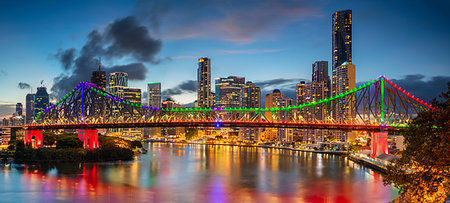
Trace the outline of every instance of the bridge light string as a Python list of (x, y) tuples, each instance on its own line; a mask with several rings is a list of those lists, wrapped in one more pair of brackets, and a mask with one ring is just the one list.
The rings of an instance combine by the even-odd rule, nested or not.
[(99, 88), (94, 84), (85, 82), (81, 82), (80, 84), (62, 99), (55, 104), (47, 108), (40, 112), (36, 116), (34, 120), (37, 120), (41, 115), (43, 113), (58, 105), (65, 100), (77, 90), (82, 86), (88, 86), (92, 90), (103, 96), (128, 105), (150, 109), (154, 110), (171, 111), (191, 111), (189, 112), (198, 111), (272, 111), (287, 110), (312, 106), (323, 103), (343, 97), (356, 92), (360, 90), (368, 87), (378, 81), (383, 80), (385, 81), (396, 89), (415, 101), (431, 109), (435, 108), (423, 101), (408, 93), (390, 81), (384, 76), (380, 75), (377, 79), (366, 83), (356, 88), (335, 96), (321, 100), (295, 106), (276, 108), (189, 108), (182, 110), (176, 109), (172, 109), (156, 108), (130, 102), (104, 91), (103, 89)]

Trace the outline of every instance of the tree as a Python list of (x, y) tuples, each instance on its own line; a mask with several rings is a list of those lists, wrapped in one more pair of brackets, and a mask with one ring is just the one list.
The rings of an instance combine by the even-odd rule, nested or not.
[(442, 103), (438, 103), (435, 99), (433, 103), (437, 109), (420, 112), (417, 117), (411, 120), (408, 128), (404, 134), (405, 140), (406, 148), (401, 154), (401, 158), (396, 160), (393, 164), (387, 167), (388, 172), (385, 180), (385, 184), (392, 184), (400, 189), (399, 201), (404, 202), (444, 202), (450, 189), (450, 128), (450, 84), (447, 92), (442, 94), (440, 97), (446, 100)]
[(80, 148), (84, 145), (83, 144), (76, 135), (64, 135), (64, 134), (57, 140), (56, 147), (57, 149), (70, 148)]

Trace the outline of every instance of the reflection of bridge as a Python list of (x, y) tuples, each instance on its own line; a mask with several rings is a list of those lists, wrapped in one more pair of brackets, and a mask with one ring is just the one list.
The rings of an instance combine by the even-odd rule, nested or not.
[(348, 130), (378, 131), (377, 135), (381, 132), (387, 135), (386, 131), (398, 131), (407, 127), (407, 122), (419, 112), (426, 109), (432, 109), (432, 106), (416, 98), (395, 85), (385, 77), (381, 76), (376, 79), (347, 92), (333, 97), (296, 106), (273, 108), (189, 108), (172, 109), (156, 108), (135, 104), (110, 94), (94, 84), (82, 82), (61, 100), (45, 109), (36, 115), (34, 124), (25, 126), (31, 136), (32, 132), (38, 133), (45, 129), (80, 129), (81, 137), (90, 129), (105, 128), (152, 127), (195, 126), (238, 127), (266, 127), (287, 128)]

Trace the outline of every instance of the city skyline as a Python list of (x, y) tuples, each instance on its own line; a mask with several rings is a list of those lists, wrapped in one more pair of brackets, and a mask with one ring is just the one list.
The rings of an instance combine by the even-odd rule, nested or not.
[[(330, 27), (331, 14), (337, 10), (353, 9), (353, 15), (354, 31), (353, 61), (358, 69), (356, 75), (356, 81), (359, 82), (369, 81), (381, 74), (398, 80), (399, 85), (410, 90), (418, 96), (425, 99), (430, 99), (437, 96), (437, 93), (426, 97), (414, 91), (423, 92), (427, 92), (427, 87), (420, 87), (425, 85), (430, 85), (429, 89), (435, 89), (438, 83), (445, 89), (445, 82), (443, 86), (441, 82), (447, 80), (448, 76), (448, 71), (445, 67), (431, 71), (415, 68), (419, 64), (410, 62), (406, 60), (399, 60), (407, 66), (412, 67), (410, 72), (393, 68), (390, 71), (375, 65), (372, 60), (368, 66), (368, 61), (362, 57), (367, 48), (360, 45), (368, 42), (363, 39), (374, 34), (367, 33), (367, 24), (362, 22), (367, 16), (362, 15), (362, 12), (367, 5), (355, 5), (342, 8), (343, 6), (333, 6), (331, 2), (327, 5), (316, 11), (321, 14), (319, 17), (313, 15), (299, 16), (295, 16), (296, 20), (290, 23), (283, 23), (282, 28), (277, 28), (276, 31), (264, 29), (254, 33), (271, 33), (277, 36), (267, 42), (254, 36), (246, 41), (233, 41), (233, 39), (221, 36), (212, 36), (219, 38), (219, 45), (206, 47), (212, 47), (227, 48), (227, 50), (221, 52), (207, 51), (198, 52), (191, 55), (183, 55), (175, 56), (169, 54), (169, 50), (179, 47), (186, 51), (191, 50), (185, 43), (187, 41), (194, 42), (205, 38), (204, 36), (176, 39), (168, 39), (164, 37), (159, 37), (163, 43), (163, 47), (157, 55), (159, 59), (163, 59), (165, 54), (172, 59), (162, 60), (158, 64), (152, 65), (156, 61), (143, 60), (145, 65), (144, 67), (147, 72), (142, 79), (136, 80), (135, 73), (130, 73), (130, 86), (140, 88), (145, 90), (147, 82), (161, 82), (163, 99), (168, 96), (172, 96), (178, 102), (185, 104), (195, 101), (196, 91), (185, 85), (186, 89), (181, 88), (181, 84), (193, 84), (188, 82), (195, 80), (196, 60), (201, 57), (207, 57), (213, 59), (211, 70), (211, 78), (226, 77), (232, 75), (244, 77), (260, 86), (262, 91), (263, 96), (275, 88), (280, 89), (292, 98), (294, 98), (295, 84), (306, 78), (310, 78), (310, 67), (313, 62), (321, 60), (328, 61), (331, 65), (331, 55), (330, 51), (331, 44)], [(33, 82), (26, 79), (28, 76), (15, 77), (11, 82), (11, 76), (15, 76), (3, 67), (8, 66), (8, 60), (2, 60), (4, 61), (1, 67), (2, 74), (0, 77), (8, 79), (2, 81), (2, 86), (7, 87), (6, 95), (1, 99), (2, 104), (14, 104), (18, 102), (24, 103), (26, 93), (29, 93), (29, 88), (22, 90), (15, 88), (21, 83), (31, 85), (34, 93), (38, 83), (43, 78), (49, 90), (53, 87), (52, 80), (57, 77), (60, 72), (65, 72), (69, 80), (77, 68), (73, 67), (63, 71), (55, 57), (47, 60), (54, 64), (50, 67), (55, 71)], [(321, 52), (308, 54), (301, 52), (300, 56), (293, 56), (291, 52), (296, 52), (294, 48), (279, 50), (276, 49), (285, 46), (281, 38), (290, 37), (293, 39), (292, 35), (283, 34), (283, 32), (290, 32), (294, 29), (305, 28), (309, 26), (314, 26), (316, 33), (327, 33), (317, 39), (322, 44), (316, 48)], [(77, 45), (81, 42), (68, 43), (71, 41), (66, 38), (67, 42), (60, 46), (61, 50), (59, 53), (60, 58), (72, 54), (75, 59), (80, 59), (80, 54), (75, 50), (79, 50), (83, 47)], [(138, 57), (131, 57), (125, 58), (104, 56), (104, 58), (107, 68), (115, 68), (120, 71), (119, 66), (127, 62), (132, 61), (138, 62)], [(103, 26), (93, 26), (100, 32), (106, 32), (101, 28), (110, 25), (116, 25), (115, 22), (132, 22), (127, 17), (122, 21), (113, 19), (124, 19), (119, 16), (112, 16)], [(267, 72), (270, 77), (262, 75), (254, 70), (262, 66), (262, 72)], [(167, 95), (171, 89), (178, 89), (181, 94)], [(257, 49), (258, 45), (263, 45), (268, 43), (272, 45), (263, 47), (269, 47), (274, 49)], [(439, 60), (421, 60), (432, 66), (433, 63), (439, 63)], [(292, 43), (298, 46), (310, 46), (312, 45), (301, 41), (300, 43)], [(88, 73), (83, 73), (90, 77), (92, 71), (98, 67), (94, 65), (90, 68)], [(85, 41), (85, 34), (79, 34), (77, 41)], [(48, 49), (47, 54), (54, 55), (56, 49)], [(167, 68), (170, 66), (177, 68), (167, 69), (165, 73), (160, 73), (161, 69)], [(277, 67), (279, 65), (285, 67), (281, 72), (279, 68), (263, 68), (266, 67)], [(390, 43), (381, 43), (382, 47), (390, 47)], [(287, 16), (281, 16), (275, 20), (282, 21)], [(136, 24), (146, 26), (140, 19)], [(210, 40), (208, 37), (204, 42), (207, 44), (211, 44)], [(223, 41), (233, 45), (229, 46), (223, 45)], [(294, 7), (304, 8), (304, 5), (295, 5)], [(436, 52), (441, 54), (446, 52), (439, 51), (438, 46)], [(414, 5), (410, 8), (414, 10), (419, 5)], [(116, 6), (121, 3), (111, 4), (112, 7)], [(236, 50), (228, 50), (228, 48), (239, 48)], [(406, 16), (410, 12), (402, 11)], [(300, 34), (296, 37), (302, 38), (303, 34)], [(440, 31), (447, 32), (444, 27)], [(283, 4), (279, 8), (286, 8)], [(272, 47), (273, 43), (280, 43)], [(172, 79), (165, 79), (170, 75)], [(434, 92), (441, 92), (441, 90), (434, 90)], [(95, 58), (99, 57), (94, 52)], [(441, 76), (437, 78), (432, 78), (438, 75)], [(359, 7), (359, 9), (355, 9), (351, 7)], [(75, 47), (74, 51), (69, 47)], [(424, 83), (422, 76), (426, 78)], [(9, 84), (3, 84), (8, 80)], [(387, 10), (385, 12), (389, 13), (391, 11)], [(370, 22), (374, 23), (374, 18)], [(397, 35), (393, 34), (393, 39)], [(297, 66), (292, 64), (297, 62)], [(300, 64), (308, 64), (308, 66), (302, 65)], [(183, 67), (180, 71), (178, 67)], [(46, 68), (42, 68), (44, 73)], [(417, 83), (407, 83), (409, 81)], [(322, 48), (327, 46), (329, 49)], [(303, 15), (305, 12), (299, 12)], [(426, 18), (432, 18), (432, 15)], [(381, 15), (380, 18), (386, 18)], [(331, 10), (328, 14), (326, 11)], [(275, 74), (271, 75), (274, 70)], [(180, 8), (172, 8), (176, 10)], [(26, 20), (26, 16), (22, 20)], [(148, 28), (149, 32), (153, 32)], [(311, 55), (307, 57), (303, 55)], [(151, 73), (151, 77), (147, 75)], [(38, 73), (35, 77), (39, 77)], [(428, 79), (432, 79), (427, 83)], [(0, 108), (0, 112), (4, 111)]]

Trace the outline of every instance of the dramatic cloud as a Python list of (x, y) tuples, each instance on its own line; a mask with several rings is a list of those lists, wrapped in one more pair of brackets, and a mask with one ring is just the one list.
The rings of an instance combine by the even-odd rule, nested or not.
[(69, 48), (71, 49), (62, 50), (64, 49), (59, 49), (58, 52), (53, 56), (58, 60), (59, 60), (61, 64), (65, 70), (69, 70), (72, 66), (76, 53), (76, 49), (74, 48)]
[(128, 16), (124, 18), (118, 19), (107, 25), (103, 31), (95, 30), (91, 31), (87, 37), (87, 41), (81, 49), (77, 57), (75, 48), (71, 48), (64, 50), (59, 50), (55, 56), (61, 63), (65, 71), (61, 74), (54, 78), (54, 84), (51, 90), (53, 95), (60, 97), (64, 95), (73, 88), (80, 82), (85, 81), (89, 81), (93, 70), (98, 66), (98, 56), (103, 56), (110, 61), (120, 60), (121, 59), (139, 61), (128, 64), (116, 64), (109, 67), (102, 64), (103, 69), (108, 73), (120, 71), (127, 72), (130, 80), (144, 80), (147, 70), (143, 62), (156, 64), (161, 61), (154, 56), (161, 50), (162, 42), (151, 37), (148, 28), (140, 24), (136, 18), (132, 16)]
[(318, 12), (322, 3), (317, 1), (299, 0), (285, 0), (281, 1), (275, 0), (256, 0), (242, 1), (236, 0), (222, 1), (218, 0), (214, 1), (197, 0), (185, 1), (181, 2), (173, 0), (161, 0), (159, 1), (154, 1), (152, 8), (162, 7), (164, 12), (160, 13), (156, 19), (161, 21), (161, 29), (165, 38), (178, 39), (200, 37), (218, 38), (223, 40), (241, 43), (248, 43), (256, 40), (258, 37), (266, 39), (264, 31), (271, 30), (280, 29), (290, 23), (305, 20), (306, 18), (319, 16)]
[(171, 98), (174, 96), (183, 94), (188, 93), (193, 93), (197, 91), (197, 86), (196, 81), (192, 80), (186, 80), (188, 81), (184, 81), (178, 85), (172, 88), (162, 91), (161, 96), (162, 94), (162, 99)]
[(19, 82), (18, 84), (18, 88), (21, 89), (31, 89), (31, 85), (27, 84), (29, 83)]
[(428, 81), (424, 75), (418, 74), (414, 75), (407, 75), (401, 79), (391, 79), (391, 81), (412, 94), (425, 101), (430, 101), (434, 98), (436, 98), (443, 92), (447, 90), (447, 85), (450, 81), (450, 76), (437, 76), (431, 77)]

